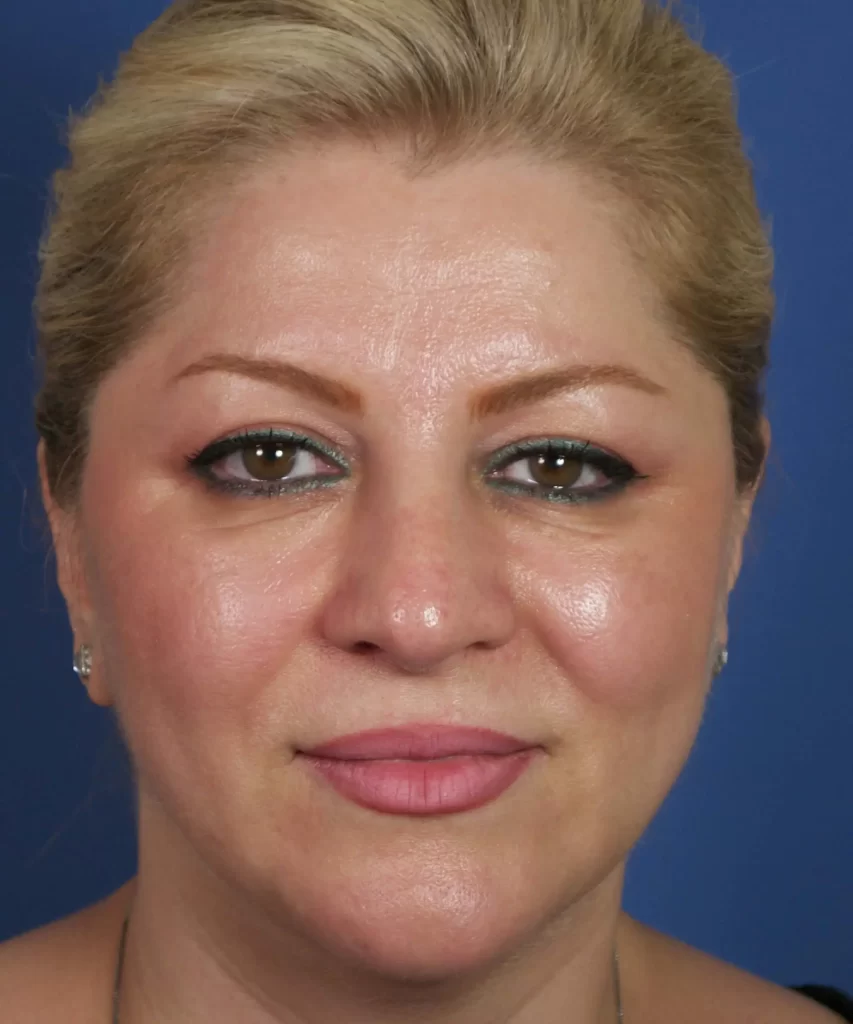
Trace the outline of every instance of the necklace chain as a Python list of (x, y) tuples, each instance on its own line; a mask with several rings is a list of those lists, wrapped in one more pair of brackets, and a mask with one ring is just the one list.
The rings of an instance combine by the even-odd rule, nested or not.
[[(118, 958), (114, 984), (112, 1019), (112, 1024), (120, 1024), (119, 1011), (120, 991), (127, 933), (129, 921), (129, 914), (125, 919), (123, 926), (119, 945)], [(614, 977), (617, 1007), (617, 1015), (618, 1024), (624, 1024), (620, 978), (618, 949), (614, 948)]]

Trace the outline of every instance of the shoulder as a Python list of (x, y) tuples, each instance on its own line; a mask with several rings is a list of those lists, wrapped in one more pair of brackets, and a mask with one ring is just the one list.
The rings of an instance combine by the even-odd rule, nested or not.
[(0, 1004), (3, 1008), (3, 1024), (38, 1024), (61, 1020), (66, 1024), (88, 1024), (92, 1019), (108, 1019), (114, 964), (115, 944), (132, 883), (128, 883), (107, 898), (68, 916), (0, 944)]
[[(768, 981), (631, 919), (626, 931), (628, 949), (637, 953), (633, 970), (627, 962), (624, 977), (627, 1019), (629, 994), (632, 981), (643, 1006), (649, 1007), (648, 1021), (677, 1024), (689, 1019), (694, 1024), (720, 1024), (721, 1020), (742, 1024), (840, 1024), (838, 1015), (804, 995)], [(645, 1024), (642, 1012), (635, 1024)]]

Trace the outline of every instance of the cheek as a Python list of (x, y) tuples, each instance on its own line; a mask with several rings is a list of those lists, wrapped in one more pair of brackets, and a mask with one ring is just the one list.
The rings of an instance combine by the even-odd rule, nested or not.
[[(120, 701), (165, 705), (173, 717), (190, 720), (202, 711), (208, 724), (235, 722), (250, 710), (280, 675), (297, 645), (312, 604), (316, 561), (303, 537), (257, 527), (246, 530), (181, 530), (179, 524), (154, 517), (131, 523), (112, 515), (110, 523), (101, 522), (89, 566), (107, 670)], [(132, 535), (132, 544), (121, 540)]]
[(524, 554), (528, 570), (535, 567), (527, 577), (534, 625), (540, 641), (576, 693), (594, 703), (638, 711), (669, 703), (704, 680), (708, 650), (716, 623), (724, 557), (723, 528), (714, 524), (699, 525), (688, 517), (681, 525), (671, 523), (669, 529), (642, 530), (643, 536), (621, 536), (611, 542), (574, 544), (571, 559), (554, 559), (552, 549)]

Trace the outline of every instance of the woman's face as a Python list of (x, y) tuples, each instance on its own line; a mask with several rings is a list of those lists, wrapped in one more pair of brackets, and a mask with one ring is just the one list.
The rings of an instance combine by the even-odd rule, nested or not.
[[(78, 641), (94, 646), (94, 698), (115, 703), (137, 767), (141, 806), (141, 863), (200, 887), (207, 865), (231, 894), (329, 950), (389, 973), (429, 973), (479, 964), (575, 905), (589, 905), (621, 881), (621, 864), (675, 781), (699, 726), (717, 642), (726, 640), (725, 601), (736, 576), (750, 506), (736, 499), (726, 397), (719, 385), (670, 337), (656, 314), (656, 293), (621, 241), (618, 206), (604, 204), (580, 173), (505, 155), (462, 164), (412, 180), (399, 169), (395, 152), (341, 143), (270, 166), (227, 197), (190, 261), (184, 297), (102, 383), (91, 411), (91, 444), (74, 531), (53, 515), (62, 579)], [(529, 768), (498, 800), (466, 812), (420, 816), (381, 813), (349, 802), (309, 770), (297, 752), (342, 734), (415, 721), (483, 726), (513, 734), (541, 749)], [(630, 465), (637, 479), (613, 482), (613, 467), (516, 454), (490, 469), (488, 460), (521, 440), (585, 443)], [(583, 367), (621, 367), (578, 386), (487, 404), (483, 394), (528, 376)], [(193, 470), (187, 458), (234, 434), (273, 431), (298, 433), (317, 449), (250, 445)], [(212, 358), (255, 369), (248, 373), (199, 366)], [(252, 495), (286, 481), (304, 489)], [(308, 373), (341, 383), (313, 385)]]

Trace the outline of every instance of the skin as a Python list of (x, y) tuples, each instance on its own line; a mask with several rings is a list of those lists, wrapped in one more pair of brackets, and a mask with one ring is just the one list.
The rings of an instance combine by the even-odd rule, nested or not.
[[(625, 860), (677, 778), (699, 729), (714, 656), (727, 637), (726, 603), (737, 578), (754, 495), (737, 495), (725, 392), (666, 331), (653, 283), (633, 261), (619, 231), (624, 211), (575, 169), (538, 165), (530, 156), (491, 156), (411, 179), (392, 149), (340, 142), (269, 165), (220, 201), (189, 262), (183, 295), (101, 385), (91, 411), (91, 444), (78, 508), (59, 510), (42, 479), (75, 640), (94, 647), (91, 699), (117, 708), (138, 772), (140, 871), (133, 885), (121, 1021), (382, 1024), (401, 1021), (452, 1024), (609, 1024), (616, 1019), (610, 957), (619, 939), (627, 1020), (666, 1020), (676, 990), (659, 943), (620, 910)], [(416, 720), (485, 725), (542, 747), (533, 765), (499, 800), (474, 811), (420, 818), (379, 814), (348, 803), (308, 773), (295, 751), (343, 733)], [(184, 457), (237, 430), (294, 429), (334, 448), (350, 472), (331, 488), (262, 500), (210, 491), (187, 467)], [(578, 439), (617, 454), (647, 478), (595, 503), (561, 504), (502, 491), (486, 482), (482, 458), (528, 437)], [(626, 365), (667, 390), (658, 396), (611, 382), (564, 393), (471, 424), (467, 404), (483, 388), (534, 372), (585, 363)], [(285, 360), (344, 381), (363, 395), (362, 417), (265, 382), (217, 371), (171, 380), (211, 351)], [(302, 473), (341, 472), (318, 457)], [(107, 949), (113, 950), (121, 917), (114, 908)], [(530, 481), (530, 463), (519, 456), (512, 472)]]

